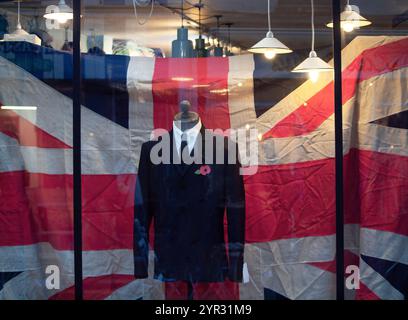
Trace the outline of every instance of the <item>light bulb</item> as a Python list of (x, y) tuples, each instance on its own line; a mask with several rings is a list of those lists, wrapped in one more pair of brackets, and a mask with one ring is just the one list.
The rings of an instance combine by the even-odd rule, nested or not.
[(50, 20), (54, 20), (61, 24), (63, 24), (67, 22), (68, 20), (72, 20), (73, 18), (73, 13), (71, 12), (53, 12), (49, 13), (46, 13), (44, 16), (45, 18)]
[(271, 60), (272, 59), (276, 56), (276, 54), (274, 50), (269, 50), (265, 52), (264, 55), (267, 59)]
[(342, 29), (346, 32), (352, 32), (354, 30), (354, 26), (352, 22), (348, 21), (347, 21), (342, 25)]
[(316, 83), (318, 79), (319, 75), (319, 72), (317, 71), (309, 71), (309, 79), (314, 83)]

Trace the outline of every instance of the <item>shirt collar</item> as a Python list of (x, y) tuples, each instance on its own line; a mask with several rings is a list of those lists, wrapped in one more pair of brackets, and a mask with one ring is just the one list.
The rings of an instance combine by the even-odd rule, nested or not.
[(201, 129), (202, 125), (200, 118), (199, 120), (195, 126), (189, 129), (183, 131), (177, 127), (173, 120), (173, 134), (176, 145), (178, 151), (180, 150), (182, 135), (186, 135), (187, 137), (187, 144), (190, 152), (194, 147), (197, 137)]

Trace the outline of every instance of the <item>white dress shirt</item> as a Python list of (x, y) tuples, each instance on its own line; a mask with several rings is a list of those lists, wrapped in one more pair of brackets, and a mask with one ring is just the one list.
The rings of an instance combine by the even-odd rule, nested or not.
[(186, 137), (187, 146), (190, 153), (193, 149), (198, 135), (202, 126), (200, 118), (198, 122), (194, 127), (193, 127), (184, 131), (180, 130), (173, 121), (173, 133), (174, 139), (178, 153), (180, 155), (180, 151), (182, 138)]

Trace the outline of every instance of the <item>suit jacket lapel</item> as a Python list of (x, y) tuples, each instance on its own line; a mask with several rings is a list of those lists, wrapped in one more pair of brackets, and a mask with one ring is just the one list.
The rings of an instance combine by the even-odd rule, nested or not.
[(194, 156), (194, 154), (197, 143), (201, 143), (201, 149), (200, 151), (199, 147), (197, 151), (201, 153), (201, 158), (197, 158), (200, 160), (199, 163), (194, 162), (190, 165), (183, 166), (186, 167), (184, 174), (188, 173), (193, 175), (195, 171), (199, 169), (204, 162), (205, 157), (204, 159), (205, 152), (204, 147), (205, 149), (205, 129), (203, 125), (202, 126), (200, 130), (200, 134), (197, 137), (194, 147), (190, 154), (190, 156)]
[(174, 133), (172, 129), (170, 132), (170, 144), (171, 162), (172, 166), (176, 168), (176, 170), (179, 175), (183, 175), (183, 170), (177, 148), (174, 138)]
[[(190, 165), (185, 165), (181, 164), (179, 152), (178, 151), (174, 139), (174, 134), (172, 129), (170, 132), (170, 138), (171, 144), (170, 151), (172, 155), (172, 163), (176, 168), (177, 172), (182, 176), (184, 176), (188, 173), (192, 172), (192, 175), (201, 165), (201, 163), (196, 163), (194, 162)], [(204, 160), (205, 150), (204, 151), (205, 145), (205, 129), (203, 125), (202, 126), (200, 132), (196, 139), (195, 146), (199, 141), (201, 144), (201, 161), (203, 164)], [(190, 157), (194, 155), (194, 147), (190, 153)]]

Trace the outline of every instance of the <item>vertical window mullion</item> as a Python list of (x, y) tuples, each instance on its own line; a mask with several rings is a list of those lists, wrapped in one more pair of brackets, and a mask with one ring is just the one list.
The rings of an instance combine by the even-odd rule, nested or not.
[(73, 0), (73, 201), (74, 223), (74, 257), (75, 279), (75, 300), (83, 300), (82, 261), (82, 196), (81, 191), (82, 187), (81, 180), (81, 55), (80, 51), (81, 17), (81, 0)]
[(334, 69), (334, 100), (335, 104), (334, 108), (335, 124), (335, 193), (336, 197), (335, 201), (336, 215), (336, 300), (344, 300), (344, 211), (343, 178), (343, 136), (342, 113), (342, 78), (341, 55), (341, 33), (340, 24), (341, 0), (332, 0), (333, 30)]

